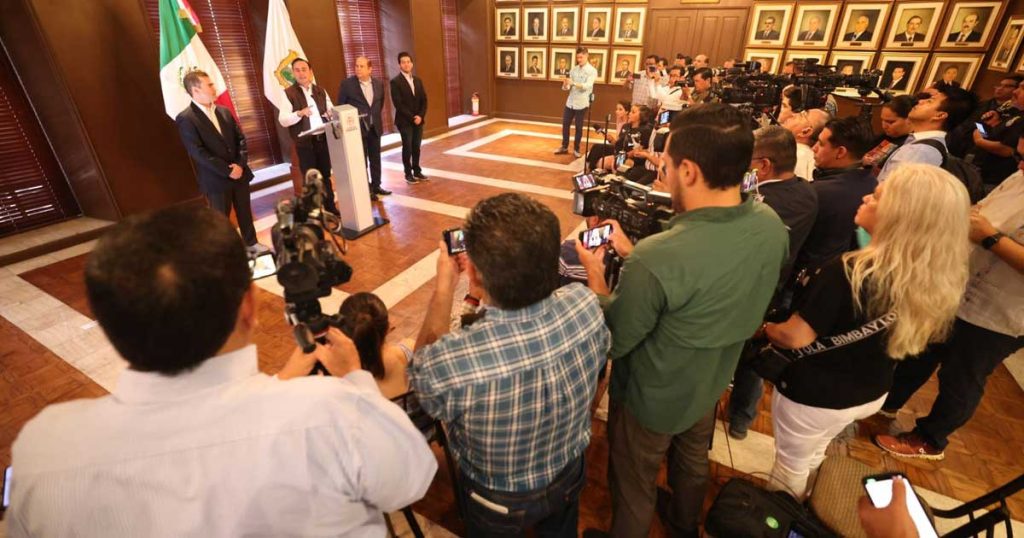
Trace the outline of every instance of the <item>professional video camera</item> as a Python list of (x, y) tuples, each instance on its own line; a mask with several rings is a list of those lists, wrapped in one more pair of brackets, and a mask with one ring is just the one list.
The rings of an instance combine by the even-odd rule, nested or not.
[[(294, 326), (294, 336), (305, 353), (313, 352), (317, 339), (322, 339), (329, 326), (341, 327), (342, 318), (339, 314), (323, 315), (318, 298), (329, 296), (333, 287), (351, 280), (352, 268), (338, 256), (348, 251), (344, 241), (340, 246), (332, 232), (340, 229), (339, 217), (323, 210), (324, 180), (318, 170), (312, 169), (306, 173), (302, 195), (277, 202), (276, 211), (278, 221), (272, 228), (273, 245), (276, 253), (277, 279), (284, 290), (286, 320)], [(316, 371), (323, 367), (318, 363)]]
[(595, 171), (590, 173), (582, 174), (573, 177), (574, 188), (573, 213), (585, 217), (595, 216), (603, 220), (612, 219), (618, 221), (624, 233), (634, 242), (663, 230), (668, 221), (673, 215), (671, 199), (668, 194), (655, 191), (650, 187), (631, 181), (609, 172)]

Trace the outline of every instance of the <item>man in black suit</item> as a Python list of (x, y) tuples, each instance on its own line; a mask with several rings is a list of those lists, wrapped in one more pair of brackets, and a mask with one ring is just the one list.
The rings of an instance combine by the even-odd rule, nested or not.
[(338, 102), (343, 105), (348, 104), (356, 108), (359, 114), (365, 156), (369, 164), (371, 189), (371, 199), (375, 201), (381, 196), (392, 193), (381, 187), (381, 136), (383, 132), (383, 124), (381, 115), (384, 98), (384, 87), (381, 81), (371, 77), (372, 65), (368, 58), (361, 56), (356, 59), (354, 69), (355, 75), (343, 80), (339, 89)]
[(906, 71), (904, 67), (895, 66), (892, 71), (888, 81), (883, 81), (881, 89), (897, 91), (904, 91), (907, 87)]
[(755, 38), (759, 40), (777, 40), (780, 38), (780, 34), (779, 30), (775, 29), (776, 19), (774, 16), (768, 16), (762, 21), (763, 28), (757, 32)]
[(862, 15), (857, 18), (852, 32), (849, 32), (844, 35), (843, 41), (852, 42), (870, 42), (873, 37), (873, 33), (867, 29), (870, 24), (870, 20), (866, 15)]
[(619, 62), (619, 69), (615, 73), (615, 78), (625, 79), (625, 78), (629, 77), (631, 72), (629, 59), (624, 59)]
[(560, 24), (557, 32), (557, 36), (562, 37), (570, 37), (574, 34), (572, 28), (570, 25), (570, 19), (567, 17), (562, 17), (560, 20)]
[(254, 176), (247, 164), (247, 147), (245, 137), (229, 109), (216, 105), (216, 89), (208, 74), (199, 70), (192, 70), (183, 77), (183, 86), (192, 98), (192, 103), (176, 116), (176, 121), (182, 141), (193, 163), (200, 189), (211, 207), (227, 216), (234, 209), (242, 238), (250, 250), (260, 253), (269, 251), (266, 247), (258, 243), (251, 213), (249, 184)]
[(812, 15), (807, 20), (807, 27), (800, 33), (799, 40), (802, 41), (820, 41), (824, 39), (824, 33), (821, 27), (821, 18), (816, 15)]
[(558, 77), (567, 77), (570, 71), (566, 57), (562, 57), (557, 59), (557, 66), (554, 71), (554, 75)]
[(534, 55), (530, 57), (530, 62), (527, 69), (527, 74), (534, 75), (543, 75), (544, 71), (539, 62), (539, 56)]
[(897, 42), (923, 42), (925, 38), (924, 34), (917, 32), (924, 20), (919, 16), (915, 15), (907, 20), (905, 31), (895, 36), (894, 41)]
[(534, 37), (539, 37), (543, 35), (543, 30), (544, 30), (541, 18), (538, 14), (538, 16), (531, 16), (530, 21), (530, 26), (526, 35)]
[(420, 169), (420, 153), (425, 115), (427, 111), (427, 96), (421, 79), (411, 73), (414, 65), (410, 53), (402, 52), (397, 55), (401, 72), (390, 81), (391, 98), (395, 109), (395, 124), (400, 133), (402, 141), (402, 156), (405, 181), (411, 185), (428, 179)]
[(512, 18), (507, 16), (503, 18), (503, 24), (501, 34), (504, 37), (512, 37), (516, 36), (516, 30)]
[(331, 179), (332, 169), (326, 134), (298, 136), (302, 133), (330, 121), (333, 113), (331, 100), (324, 89), (313, 82), (314, 76), (309, 62), (303, 58), (296, 58), (291, 63), (292, 73), (296, 82), (285, 90), (285, 94), (291, 104), (292, 110), (280, 110), (278, 118), (280, 124), (288, 129), (296, 150), (299, 162), (299, 168), (303, 177), (309, 169), (318, 169), (323, 179), (324, 192), (323, 207), (327, 211), (339, 214)]
[(628, 38), (637, 38), (637, 31), (634, 27), (635, 24), (633, 18), (629, 17), (625, 17), (623, 21), (623, 27), (619, 33), (619, 38), (625, 39)]
[(593, 17), (592, 22), (591, 29), (587, 32), (587, 36), (593, 38), (605, 38), (605, 31), (603, 27), (603, 22), (601, 18), (597, 17)]
[(959, 43), (979, 43), (981, 40), (981, 33), (975, 30), (980, 18), (979, 13), (973, 12), (966, 15), (962, 23), (961, 31), (949, 34), (946, 42)]

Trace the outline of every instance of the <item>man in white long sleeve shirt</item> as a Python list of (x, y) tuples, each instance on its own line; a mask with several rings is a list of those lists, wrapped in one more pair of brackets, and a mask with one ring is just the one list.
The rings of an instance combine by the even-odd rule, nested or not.
[(669, 71), (668, 83), (665, 85), (656, 85), (655, 97), (659, 103), (659, 107), (660, 111), (667, 111), (678, 112), (684, 107), (685, 99), (683, 88), (676, 84), (682, 79), (683, 68), (674, 65)]
[(278, 121), (282, 126), (287, 128), (294, 144), (299, 161), (300, 172), (304, 176), (309, 169), (317, 169), (321, 173), (325, 190), (324, 207), (335, 214), (339, 214), (336, 204), (331, 177), (332, 168), (325, 133), (299, 137), (301, 133), (321, 126), (326, 122), (331, 120), (333, 105), (326, 91), (315, 83), (312, 68), (308, 61), (302, 58), (296, 58), (291, 64), (295, 83), (286, 89), (285, 93), (292, 106), (292, 110), (279, 110)]
[[(361, 370), (354, 344), (336, 329), (329, 330), (326, 343), (307, 355), (297, 350), (276, 377), (260, 373), (252, 338), (257, 328), (257, 307), (244, 247), (227, 219), (210, 209), (180, 206), (122, 220), (100, 242), (87, 263), (85, 277), (90, 306), (109, 340), (129, 365), (111, 395), (96, 399), (71, 401), (47, 407), (23, 428), (13, 446), (13, 484), (8, 533), (11, 537), (40, 536), (386, 536), (382, 513), (409, 505), (424, 495), (436, 470), (436, 460), (422, 436), (399, 407), (382, 397), (371, 374)], [(318, 360), (334, 377), (307, 377)]]
[(575, 122), (574, 146), (573, 153), (576, 158), (581, 157), (580, 148), (582, 138), (584, 117), (590, 105), (593, 87), (597, 77), (597, 71), (588, 61), (588, 52), (586, 48), (581, 46), (576, 49), (576, 59), (577, 65), (571, 69), (568, 76), (563, 81), (562, 89), (569, 92), (563, 114), (563, 129), (561, 146), (553, 153), (558, 154), (568, 154), (569, 132), (571, 122)]

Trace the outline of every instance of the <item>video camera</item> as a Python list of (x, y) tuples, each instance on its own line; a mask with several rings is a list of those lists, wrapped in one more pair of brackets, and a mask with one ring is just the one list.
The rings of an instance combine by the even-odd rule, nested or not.
[(634, 242), (663, 230), (673, 215), (671, 198), (668, 194), (655, 191), (650, 187), (636, 183), (610, 172), (595, 171), (574, 176), (573, 213), (585, 217), (595, 216), (603, 220), (612, 219), (617, 221), (626, 235)]
[[(329, 296), (333, 287), (348, 282), (352, 275), (352, 268), (339, 256), (347, 251), (347, 246), (339, 244), (331, 232), (339, 230), (341, 225), (339, 217), (323, 210), (324, 189), (322, 176), (318, 170), (311, 169), (306, 174), (301, 195), (278, 202), (276, 208), (277, 222), (272, 229), (273, 246), (276, 253), (277, 279), (284, 290), (286, 320), (294, 326), (294, 337), (305, 353), (314, 351), (318, 338), (321, 342), (329, 327), (341, 327), (343, 318), (338, 314), (324, 316), (318, 298)], [(323, 367), (318, 363), (314, 373)]]

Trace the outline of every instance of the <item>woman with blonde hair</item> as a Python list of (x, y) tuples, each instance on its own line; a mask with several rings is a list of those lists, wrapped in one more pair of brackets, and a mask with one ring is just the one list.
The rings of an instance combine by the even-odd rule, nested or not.
[(821, 464), (829, 442), (852, 422), (871, 416), (881, 408), (893, 379), (894, 362), (922, 352), (929, 343), (943, 341), (948, 335), (968, 278), (968, 238), (970, 205), (967, 190), (954, 176), (933, 165), (904, 164), (862, 201), (854, 221), (871, 234), (871, 243), (861, 250), (849, 252), (824, 264), (810, 280), (804, 298), (787, 321), (763, 326), (765, 336), (776, 347), (796, 359), (783, 370), (772, 398), (772, 414), (776, 453), (770, 486), (789, 491), (800, 499), (806, 494), (808, 477)]

